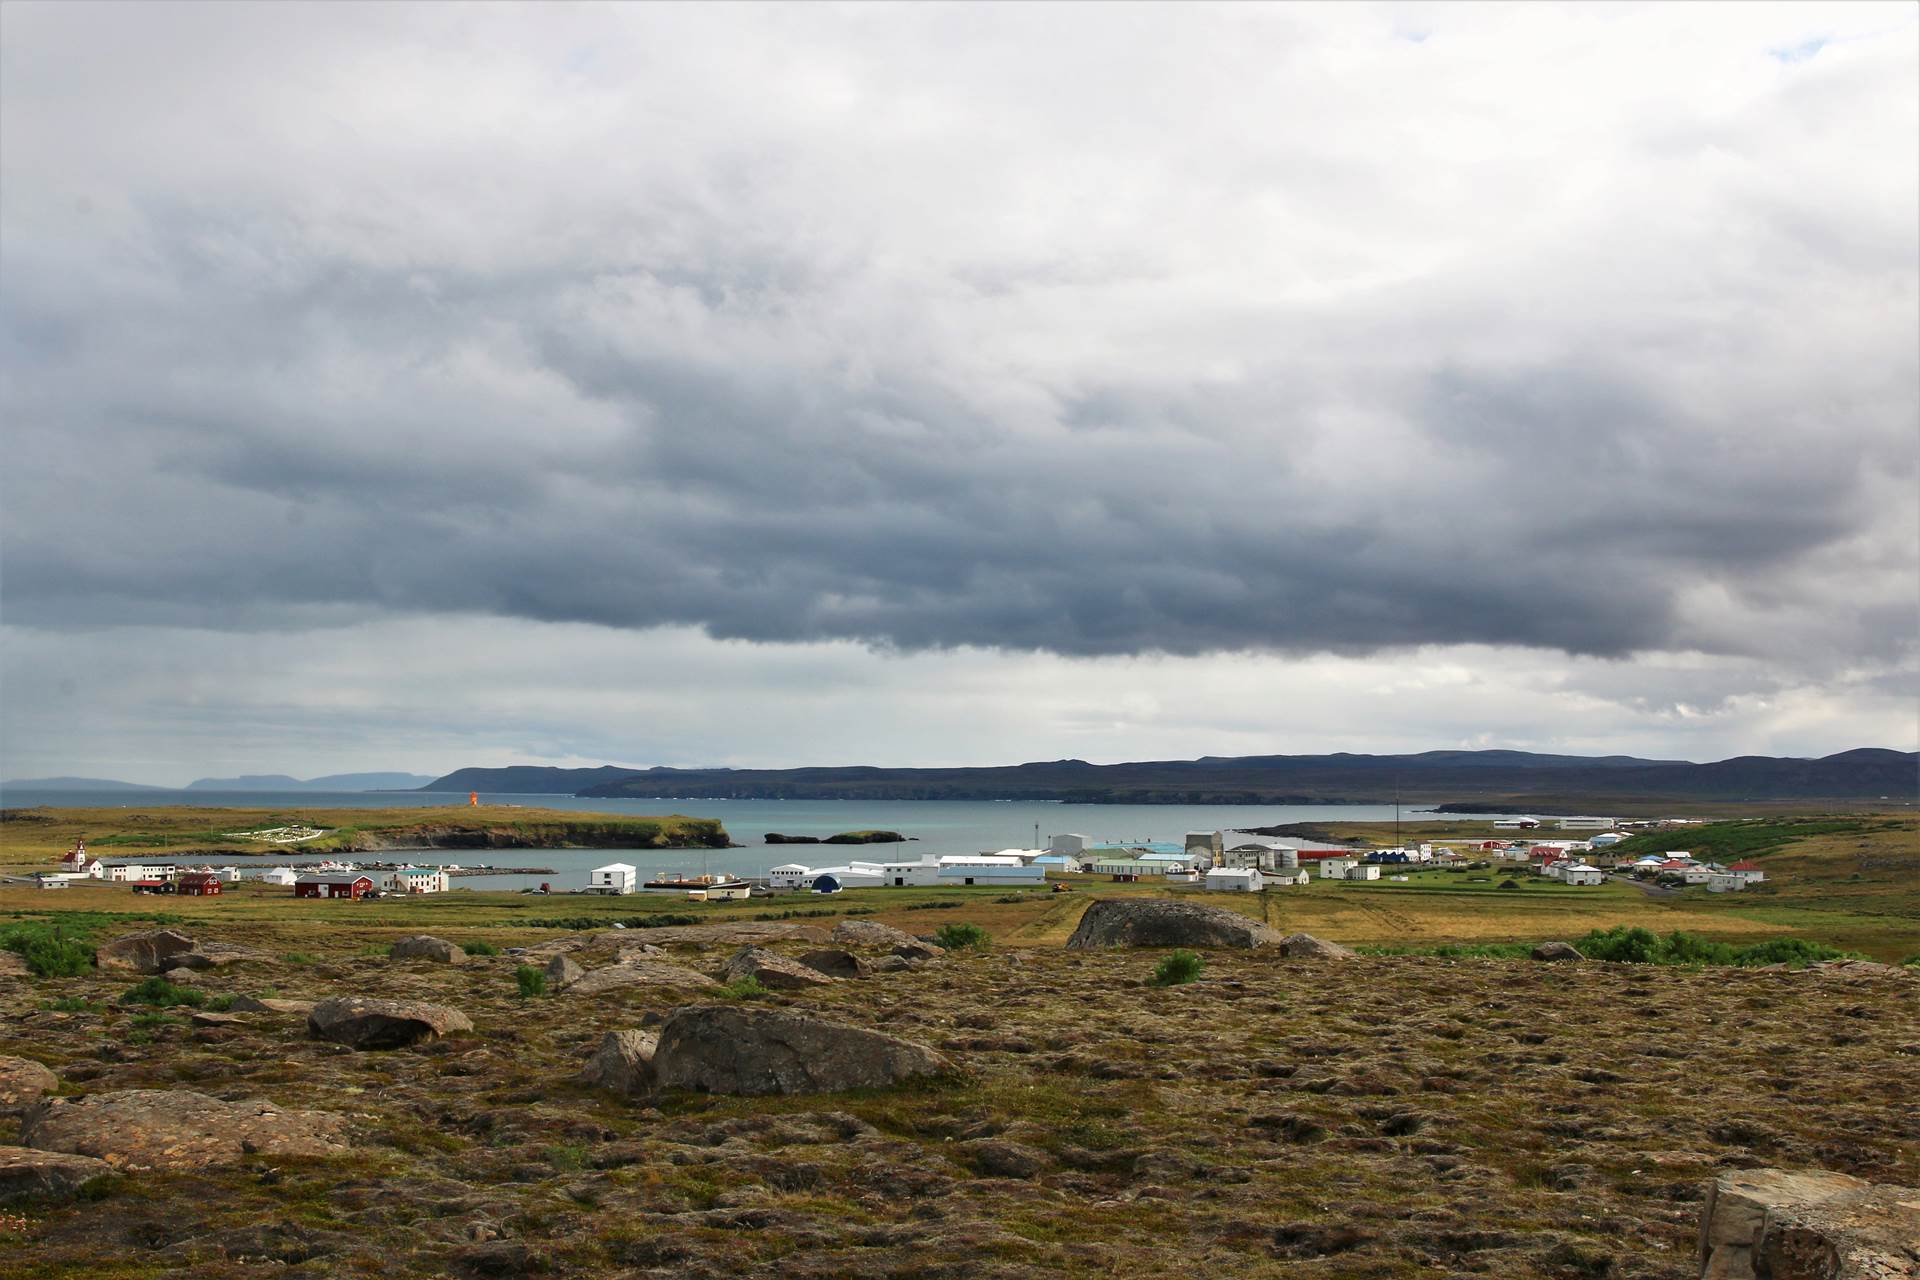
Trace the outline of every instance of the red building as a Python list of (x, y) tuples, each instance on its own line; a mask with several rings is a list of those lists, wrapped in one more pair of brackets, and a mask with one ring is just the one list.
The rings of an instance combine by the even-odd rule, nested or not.
[(217, 896), (223, 892), (222, 882), (217, 874), (204, 872), (191, 872), (181, 874), (176, 881), (175, 891), (180, 895), (197, 896)]
[(341, 873), (302, 876), (294, 884), (294, 894), (296, 898), (332, 898), (357, 900), (373, 891), (374, 885), (370, 877), (363, 874)]

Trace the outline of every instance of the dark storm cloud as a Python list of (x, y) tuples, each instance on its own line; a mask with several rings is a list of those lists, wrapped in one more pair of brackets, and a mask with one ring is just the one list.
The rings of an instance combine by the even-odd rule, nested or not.
[[(975, 644), (1076, 655), (1511, 644), (1597, 655), (1689, 648), (1797, 662), (1902, 653), (1912, 516), (1892, 495), (1915, 479), (1914, 240), (1856, 225), (1856, 202), (1789, 200), (1797, 165), (1832, 139), (1783, 133), (1794, 106), (1759, 93), (1711, 141), (1741, 158), (1738, 180), (1713, 177), (1704, 150), (1620, 145), (1592, 162), (1622, 177), (1587, 208), (1521, 207), (1540, 173), (1504, 175), (1478, 212), (1409, 190), (1406, 215), (1375, 206), (1414, 176), (1358, 155), (1344, 181), (1312, 130), (1285, 130), (1285, 101), (1266, 103), (1277, 136), (1189, 147), (1193, 119), (1077, 153), (1064, 126), (1008, 137), (959, 58), (910, 91), (888, 59), (924, 57), (916, 43), (822, 64), (821, 83), (770, 83), (760, 110), (678, 80), (633, 87), (542, 80), (564, 57), (483, 22), (476, 66), (445, 65), (426, 35), (423, 83), (461, 82), (496, 62), (527, 73), (489, 135), (446, 105), (393, 90), (373, 52), (321, 41), (304, 80), (259, 93), (260, 119), (222, 134), (195, 95), (122, 141), (106, 136), (142, 103), (103, 108), (35, 78), (8, 90), (5, 219), (5, 607), (9, 623), (53, 627), (110, 622), (264, 628), (325, 616), (450, 612), (643, 628), (682, 623), (748, 641), (846, 639), (911, 649)], [(6, 65), (98, 31), (37, 11)], [(1911, 121), (1876, 125), (1874, 162), (1910, 171)], [(1878, 111), (1911, 73), (1898, 59), (1850, 90)], [(1055, 219), (1050, 184), (1079, 185), (1084, 227)], [(798, 124), (824, 94), (861, 100), (811, 133)], [(1691, 183), (1682, 201), (1632, 185), (1649, 173)], [(581, 129), (551, 133), (538, 117), (564, 100)], [(887, 105), (934, 122), (902, 140)], [(1015, 62), (1015, 94), (1045, 67)], [(1366, 198), (1348, 238), (1342, 201)]]

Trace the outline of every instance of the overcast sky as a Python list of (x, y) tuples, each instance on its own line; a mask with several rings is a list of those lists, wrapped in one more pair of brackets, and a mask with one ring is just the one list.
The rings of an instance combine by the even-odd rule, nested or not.
[(1705, 758), (1920, 745), (1920, 44), (1914, 5), (670, 6), (28, 4), (0, 7), (0, 703), (0, 778), (75, 773), (163, 783), (238, 771), (446, 770), (469, 763), (932, 764), (1488, 746)]

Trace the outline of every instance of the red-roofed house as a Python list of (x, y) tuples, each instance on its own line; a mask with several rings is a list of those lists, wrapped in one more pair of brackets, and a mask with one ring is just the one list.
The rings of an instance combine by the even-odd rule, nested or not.
[(223, 890), (221, 879), (217, 873), (205, 872), (189, 872), (180, 874), (175, 883), (176, 892), (181, 895), (192, 896), (219, 896)]
[(1728, 874), (1740, 875), (1748, 884), (1759, 883), (1766, 879), (1764, 871), (1758, 864), (1750, 860), (1744, 860), (1731, 864), (1728, 868)]

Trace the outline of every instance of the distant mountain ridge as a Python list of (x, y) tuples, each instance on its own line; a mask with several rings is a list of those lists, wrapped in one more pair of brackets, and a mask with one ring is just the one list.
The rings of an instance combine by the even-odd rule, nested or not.
[(1585, 757), (1509, 751), (1443, 751), (1387, 756), (1349, 754), (1235, 757), (1096, 765), (1076, 759), (991, 767), (898, 769), (862, 766), (781, 769), (555, 768), (536, 766), (459, 770), (421, 789), (675, 799), (1022, 800), (1105, 803), (1206, 803), (1273, 804), (1390, 802), (1498, 804), (1508, 808), (1591, 807), (1640, 801), (1873, 800), (1912, 803), (1920, 792), (1920, 754), (1867, 747), (1818, 759), (1748, 756), (1708, 763), (1615, 756)]
[(44, 778), (0, 781), (0, 790), (15, 788), (61, 791), (153, 791), (167, 789), (145, 784), (137, 784), (115, 780), (65, 776)]
[(428, 776), (401, 772), (364, 772), (329, 775), (303, 780), (286, 775), (244, 775), (232, 778), (202, 778), (189, 783), (186, 790), (268, 791), (289, 790), (334, 791), (415, 790), (432, 781)]

